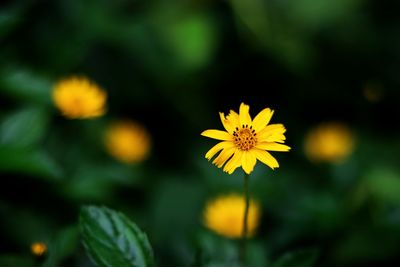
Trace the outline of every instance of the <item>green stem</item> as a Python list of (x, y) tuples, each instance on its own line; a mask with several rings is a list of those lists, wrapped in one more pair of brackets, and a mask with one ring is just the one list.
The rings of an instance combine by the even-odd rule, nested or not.
[(240, 261), (242, 262), (243, 266), (246, 266), (246, 249), (247, 245), (248, 227), (248, 214), (250, 198), (249, 187), (249, 174), (245, 173), (244, 174), (244, 187), (245, 207), (243, 221), (243, 229), (241, 241), (240, 252)]

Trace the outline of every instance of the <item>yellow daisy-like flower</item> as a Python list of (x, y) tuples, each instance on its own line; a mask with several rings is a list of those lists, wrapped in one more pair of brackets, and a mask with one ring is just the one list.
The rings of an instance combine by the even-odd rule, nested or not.
[(42, 242), (36, 242), (31, 245), (31, 251), (34, 255), (39, 256), (41, 256), (47, 252), (47, 245)]
[(339, 162), (343, 160), (353, 151), (354, 145), (354, 138), (352, 133), (350, 129), (345, 125), (341, 123), (335, 122), (331, 122), (327, 123), (324, 123), (310, 130), (305, 139), (304, 147), (306, 155), (311, 161), (318, 162)]
[[(209, 202), (204, 209), (203, 220), (205, 226), (211, 230), (223, 236), (230, 238), (241, 238), (243, 234), (243, 222), (245, 206), (245, 200), (243, 196), (236, 194), (221, 196)], [(260, 218), (260, 207), (258, 203), (251, 199), (248, 212), (247, 229), (247, 237), (253, 236), (258, 226)]]
[(62, 113), (66, 117), (70, 119), (85, 119), (98, 117), (104, 114), (105, 110), (107, 95), (105, 91), (103, 90), (93, 82), (83, 77), (70, 77), (57, 82), (53, 88), (52, 98), (56, 106)]
[(125, 163), (134, 163), (142, 161), (147, 158), (150, 150), (151, 143), (150, 136), (147, 131), (144, 127), (134, 122), (130, 121), (121, 121), (113, 124), (108, 128), (105, 134), (105, 145), (109, 153), (116, 158), (121, 161)]
[(209, 160), (217, 153), (221, 151), (218, 156), (214, 159), (213, 164), (230, 174), (234, 172), (236, 168), (242, 166), (243, 170), (248, 174), (252, 172), (256, 163), (257, 159), (273, 169), (279, 167), (277, 160), (267, 151), (289, 151), (290, 147), (283, 144), (286, 138), (284, 134), (286, 130), (282, 124), (272, 124), (268, 125), (273, 114), (272, 110), (268, 108), (263, 109), (253, 120), (249, 113), (249, 105), (242, 103), (239, 110), (239, 114), (231, 110), (227, 116), (220, 112), (220, 117), (223, 125), (226, 131), (216, 130), (207, 130), (201, 133), (201, 135), (222, 141), (213, 147), (206, 153), (205, 157)]

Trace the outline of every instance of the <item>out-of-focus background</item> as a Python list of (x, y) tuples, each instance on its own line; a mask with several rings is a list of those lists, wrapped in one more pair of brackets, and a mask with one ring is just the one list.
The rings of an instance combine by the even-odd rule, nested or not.
[[(307, 0), (153, 1), (103, 0), (71, 1), (2, 1), (0, 14), (0, 266), (93, 266), (82, 247), (77, 225), (80, 206), (86, 204), (104, 205), (123, 212), (146, 232), (153, 247), (158, 266), (228, 266), (235, 242), (212, 233), (202, 225), (202, 212), (208, 200), (218, 195), (242, 191), (242, 172), (238, 170), (232, 175), (226, 174), (205, 159), (204, 155), (216, 142), (200, 136), (201, 131), (212, 128), (222, 129), (218, 113), (238, 109), (241, 102), (249, 104), (252, 117), (265, 107), (275, 109), (272, 123), (284, 123), (287, 129), (287, 144), (293, 148), (289, 153), (274, 153), (281, 167), (274, 171), (259, 163), (250, 179), (251, 193), (262, 205), (262, 215), (258, 231), (250, 243), (252, 266), (269, 266), (285, 253), (302, 250), (316, 250), (317, 266), (398, 266), (400, 262), (400, 163), (399, 158), (400, 34), (399, 3), (394, 1), (340, 0)], [(93, 119), (75, 120), (64, 117), (52, 101), (51, 93), (56, 81), (73, 75), (88, 77), (108, 93), (106, 115)], [(114, 158), (104, 143), (105, 134), (114, 121), (132, 120), (146, 130), (148, 156), (131, 164)], [(38, 242), (46, 244), (46, 252), (42, 255), (30, 246)]]

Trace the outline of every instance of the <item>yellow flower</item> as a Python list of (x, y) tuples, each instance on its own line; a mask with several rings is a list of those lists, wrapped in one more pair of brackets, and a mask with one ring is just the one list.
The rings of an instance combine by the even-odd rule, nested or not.
[(39, 256), (41, 256), (46, 253), (47, 249), (47, 248), (46, 244), (45, 244), (41, 242), (36, 242), (31, 245), (31, 251), (34, 255)]
[[(245, 200), (243, 196), (236, 194), (230, 194), (232, 195), (221, 196), (211, 201), (206, 205), (203, 216), (203, 220), (206, 227), (219, 234), (231, 238), (238, 238), (242, 237), (243, 231), (243, 223), (245, 204)], [(250, 200), (247, 225), (248, 225), (248, 237), (253, 236), (259, 224), (260, 212), (259, 204), (253, 200)]]
[(340, 123), (331, 122), (329, 123), (324, 123), (310, 130), (306, 137), (304, 146), (306, 155), (311, 161), (320, 162), (338, 162), (343, 160), (353, 151), (354, 143), (354, 138), (352, 133), (349, 128), (344, 125)]
[(239, 167), (242, 166), (243, 170), (248, 174), (252, 172), (256, 163), (257, 159), (273, 169), (279, 167), (277, 160), (267, 151), (289, 151), (291, 148), (283, 144), (285, 139), (284, 134), (286, 130), (282, 124), (272, 124), (268, 125), (273, 114), (272, 110), (268, 108), (263, 109), (252, 121), (249, 111), (249, 105), (242, 103), (239, 110), (239, 114), (231, 110), (229, 114), (225, 117), (224, 113), (219, 112), (221, 121), (226, 131), (216, 130), (207, 130), (201, 133), (201, 135), (223, 141), (213, 147), (206, 153), (205, 157), (209, 160), (217, 153), (221, 151), (218, 156), (214, 159), (213, 164), (231, 174)]
[(70, 77), (57, 82), (53, 88), (53, 92), (52, 94), (53, 100), (56, 106), (62, 113), (66, 117), (72, 119), (84, 119), (98, 117), (104, 114), (107, 96), (106, 92), (100, 88), (93, 82), (83, 77)]
[(150, 137), (148, 133), (145, 128), (138, 124), (134, 122), (130, 121), (121, 121), (113, 124), (107, 129), (105, 136), (105, 144), (108, 151), (111, 155), (123, 162), (128, 163), (134, 163), (142, 161), (147, 158), (150, 149), (151, 143)]

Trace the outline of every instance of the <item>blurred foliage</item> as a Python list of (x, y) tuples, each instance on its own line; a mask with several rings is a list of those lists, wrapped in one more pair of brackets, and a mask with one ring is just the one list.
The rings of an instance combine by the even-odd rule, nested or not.
[[(400, 20), (398, 14), (400, 3), (392, 1), (352, 0), (299, 0), (165, 1), (92, 0), (78, 1), (16, 0), (1, 2), (0, 10), (0, 170), (2, 181), (0, 188), (0, 266), (11, 267), (95, 266), (85, 252), (79, 230), (79, 215), (81, 205), (105, 205), (126, 214), (149, 236), (157, 266), (239, 266), (236, 241), (223, 238), (205, 229), (201, 220), (204, 206), (208, 200), (220, 193), (242, 192), (242, 175), (238, 172), (229, 176), (205, 160), (204, 155), (213, 142), (200, 136), (201, 130), (213, 128), (222, 129), (217, 111), (226, 112), (243, 102), (250, 104), (252, 116), (266, 106), (275, 110), (273, 122), (283, 122), (288, 130), (287, 143), (293, 148), (290, 153), (276, 154), (281, 166), (275, 172), (260, 164), (250, 176), (251, 195), (261, 203), (262, 217), (259, 231), (250, 242), (247, 257), (249, 266), (368, 266), (398, 266), (400, 262), (400, 166), (397, 156), (400, 146), (398, 122), (400, 93)], [(71, 75), (86, 75), (108, 92), (107, 115), (90, 120), (68, 120), (52, 104), (51, 92), (55, 82)], [(352, 153), (340, 163), (318, 163), (309, 161), (303, 149), (304, 139), (311, 128), (329, 121), (343, 122), (352, 129), (355, 141)], [(152, 150), (147, 160), (131, 164), (121, 162), (109, 155), (104, 144), (104, 133), (113, 120), (135, 120), (147, 128), (152, 141)], [(44, 242), (48, 251), (38, 258), (29, 248), (36, 242)]]
[(285, 254), (280, 258), (273, 264), (273, 267), (287, 267), (294, 266), (301, 267), (312, 266), (314, 263), (317, 257), (317, 253), (315, 250), (309, 249), (307, 250), (297, 251)]

